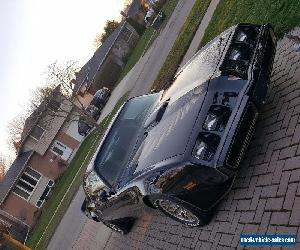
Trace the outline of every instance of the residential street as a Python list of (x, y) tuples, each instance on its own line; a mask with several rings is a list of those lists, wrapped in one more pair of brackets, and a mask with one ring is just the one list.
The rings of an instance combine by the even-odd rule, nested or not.
[[(194, 4), (195, 0), (186, 1), (180, 0), (168, 22), (165, 27), (161, 30), (159, 35), (145, 54), (119, 84), (113, 92), (100, 117), (99, 122), (108, 114), (109, 114), (117, 102), (126, 92), (131, 91), (130, 94), (132, 96), (144, 94), (148, 92), (175, 41), (180, 30)], [(48, 246), (48, 250), (87, 249), (103, 249), (107, 241), (111, 234), (111, 230), (100, 224), (86, 219), (79, 209), (84, 198), (83, 190), (81, 188), (76, 195), (69, 208), (58, 227)]]

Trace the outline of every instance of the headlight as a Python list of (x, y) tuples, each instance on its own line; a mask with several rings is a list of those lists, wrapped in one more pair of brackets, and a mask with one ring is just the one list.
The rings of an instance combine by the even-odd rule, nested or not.
[(240, 42), (245, 42), (247, 38), (247, 35), (242, 31), (240, 31), (237, 36), (236, 40)]
[(207, 130), (212, 131), (217, 130), (218, 123), (218, 119), (217, 115), (210, 113), (208, 114), (203, 127)]
[(220, 137), (217, 135), (210, 133), (205, 133), (201, 132), (198, 137), (194, 147), (193, 149), (192, 156), (199, 160), (210, 161), (213, 157), (215, 153), (220, 141)]
[[(205, 157), (206, 152), (207, 148), (207, 144), (202, 141), (197, 141), (194, 148), (194, 154), (195, 158), (200, 159), (204, 159)], [(206, 158), (211, 158), (210, 155)]]
[(89, 196), (93, 196), (97, 194), (98, 192), (106, 187), (102, 180), (100, 178), (94, 170), (93, 170), (87, 174), (84, 180), (83, 186), (85, 191)]
[(259, 28), (258, 27), (248, 26), (242, 26), (238, 28), (236, 32), (235, 39), (238, 42), (246, 43), (252, 46), (253, 45), (256, 43), (257, 38), (259, 30)]
[(203, 129), (210, 131), (217, 131), (222, 132), (225, 128), (229, 119), (231, 112), (230, 108), (226, 106), (216, 105), (212, 105), (209, 110), (208, 114), (205, 120), (203, 125)]
[(241, 54), (240, 51), (239, 51), (235, 49), (233, 50), (232, 51), (230, 55), (230, 59), (236, 61), (240, 59), (241, 58)]
[(257, 40), (260, 30), (260, 26), (256, 26), (250, 25), (244, 24), (246, 25), (239, 25), (236, 29), (232, 40), (228, 50), (224, 59), (219, 69), (223, 75), (232, 75), (238, 77), (242, 79), (248, 79), (248, 73), (249, 65), (253, 56), (254, 51), (257, 44)]

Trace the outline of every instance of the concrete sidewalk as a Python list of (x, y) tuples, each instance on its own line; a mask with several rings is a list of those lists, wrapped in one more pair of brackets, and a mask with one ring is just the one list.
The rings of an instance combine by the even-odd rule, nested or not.
[(188, 50), (183, 59), (179, 67), (179, 69), (178, 71), (192, 58), (197, 51), (200, 43), (204, 35), (206, 29), (209, 23), (218, 4), (220, 0), (212, 0), (208, 8), (206, 13), (203, 18), (193, 39)]

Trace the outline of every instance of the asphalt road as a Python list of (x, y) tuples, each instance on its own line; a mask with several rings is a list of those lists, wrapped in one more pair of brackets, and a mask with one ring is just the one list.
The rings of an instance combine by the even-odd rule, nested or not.
[[(148, 92), (151, 88), (152, 84), (165, 60), (175, 41), (181, 28), (185, 21), (195, 1), (195, 0), (184, 1), (180, 0), (169, 20), (156, 39), (145, 54), (119, 84), (114, 90), (107, 104), (104, 109), (98, 122), (100, 122), (106, 115), (110, 113), (117, 102), (126, 92), (130, 91), (130, 96), (142, 95)], [(74, 198), (70, 206), (59, 225), (48, 246), (48, 250), (88, 249), (103, 249), (108, 240), (111, 235), (111, 231), (99, 223), (94, 223), (93, 221), (87, 220), (80, 210), (80, 207), (84, 198), (84, 194), (81, 188)]]

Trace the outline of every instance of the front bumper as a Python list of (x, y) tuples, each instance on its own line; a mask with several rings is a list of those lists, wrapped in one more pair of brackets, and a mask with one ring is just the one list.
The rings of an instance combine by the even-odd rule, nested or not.
[[(200, 112), (202, 117), (207, 117), (207, 107), (214, 105), (228, 106), (231, 110), (231, 114), (229, 119), (223, 132), (217, 132), (211, 131), (219, 136), (220, 140), (212, 161), (208, 161), (191, 159), (195, 164), (209, 166), (219, 170), (229, 178), (235, 174), (237, 168), (240, 163), (249, 142), (256, 123), (259, 111), (265, 101), (270, 80), (276, 48), (276, 40), (272, 29), (269, 25), (265, 25), (260, 28), (256, 46), (254, 47), (253, 56), (249, 65), (248, 75), (247, 80), (235, 80), (221, 72), (221, 77), (214, 77), (209, 84), (209, 89), (204, 106)], [(224, 96), (227, 93), (234, 93), (236, 96), (234, 101), (225, 104), (221, 101), (215, 103), (214, 96)], [(205, 118), (200, 118), (197, 126), (202, 128), (192, 135), (193, 138), (203, 131), (202, 125)], [(229, 48), (224, 57), (228, 57), (227, 53), (231, 53)], [(225, 61), (228, 65), (228, 60), (221, 61), (221, 67)], [(231, 44), (228, 47), (230, 48)]]

